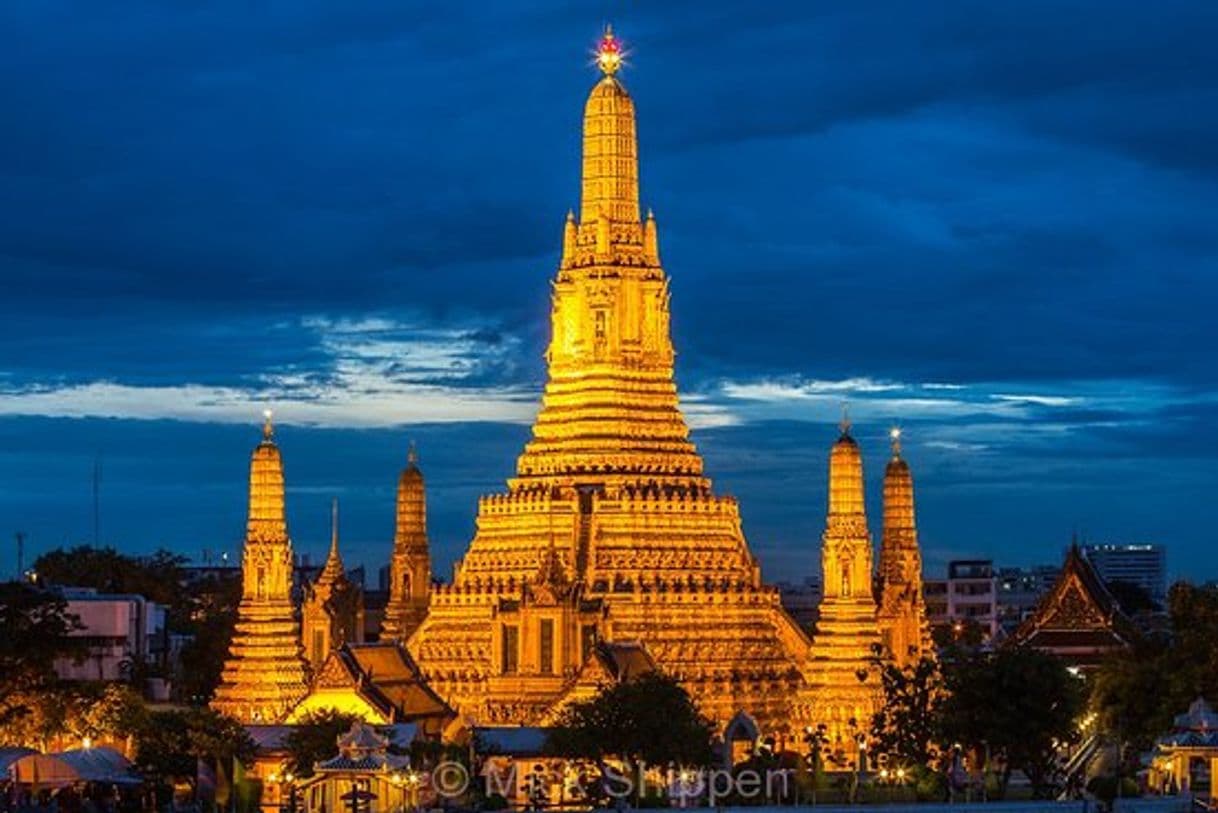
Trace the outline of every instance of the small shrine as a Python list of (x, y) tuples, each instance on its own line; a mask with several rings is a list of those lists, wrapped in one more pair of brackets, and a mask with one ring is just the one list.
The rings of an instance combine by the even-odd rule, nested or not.
[(327, 813), (406, 810), (419, 808), (423, 776), (411, 770), (409, 756), (390, 754), (390, 741), (373, 727), (361, 721), (356, 721), (348, 732), (338, 737), (338, 756), (315, 764), (313, 775), (300, 784), (298, 797), (303, 813)]
[(1185, 713), (1175, 717), (1173, 730), (1156, 741), (1150, 769), (1149, 784), (1152, 789), (1168, 794), (1184, 792), (1203, 795), (1212, 794), (1212, 778), (1218, 767), (1218, 715), (1203, 697), (1198, 697)]

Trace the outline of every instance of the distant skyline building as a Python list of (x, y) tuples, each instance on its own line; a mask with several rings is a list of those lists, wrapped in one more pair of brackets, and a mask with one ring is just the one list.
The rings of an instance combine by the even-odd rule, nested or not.
[[(109, 682), (126, 680), (131, 664), (143, 664), (164, 669), (168, 667), (169, 639), (166, 624), (166, 608), (139, 595), (103, 593), (91, 588), (72, 587), (59, 589), (59, 593), (65, 602), (67, 612), (80, 620), (82, 627), (69, 633), (70, 637), (84, 642), (84, 655), (79, 659), (66, 656), (56, 660), (53, 667), (61, 680)], [(150, 687), (140, 686), (140, 691), (147, 691)]]
[(1061, 573), (1060, 565), (1036, 565), (1029, 567), (1000, 567), (995, 570), (996, 596), (999, 625), (1006, 635), (1012, 634), (1028, 618), (1032, 615), (1043, 598), (1053, 587)]
[(948, 563), (947, 579), (927, 579), (924, 583), (924, 594), (928, 619), (932, 628), (949, 626), (966, 621), (976, 623), (984, 630), (987, 638), (993, 638), (999, 632), (999, 619), (996, 583), (992, 559), (970, 559), (966, 560), (954, 560)]
[(1159, 544), (1086, 544), (1081, 547), (1083, 555), (1106, 584), (1119, 581), (1136, 585), (1145, 589), (1156, 602), (1162, 604), (1166, 598), (1166, 548)]

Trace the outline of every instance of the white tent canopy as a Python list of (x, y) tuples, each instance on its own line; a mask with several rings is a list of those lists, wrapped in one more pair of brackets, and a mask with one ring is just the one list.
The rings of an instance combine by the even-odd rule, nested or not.
[(106, 747), (72, 750), (54, 754), (31, 754), (17, 760), (10, 768), (13, 779), (18, 783), (48, 787), (58, 787), (83, 782), (95, 782), (111, 784), (139, 784), (142, 780), (134, 771), (131, 763), (119, 751)]

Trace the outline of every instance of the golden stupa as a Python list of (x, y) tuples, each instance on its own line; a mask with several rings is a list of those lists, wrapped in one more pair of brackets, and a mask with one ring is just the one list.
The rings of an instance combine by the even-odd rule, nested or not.
[(416, 449), (412, 443), (409, 451), (407, 465), (400, 474), (397, 490), (395, 534), (390, 566), (389, 596), (380, 633), (381, 640), (405, 640), (414, 632), (427, 614), (432, 580), (430, 556), (426, 527), (426, 501), (423, 475), (419, 468)]
[(669, 324), (669, 284), (659, 258), (656, 220), (640, 216), (634, 103), (616, 75), (622, 55), (618, 40), (606, 31), (596, 59), (603, 74), (586, 102), (583, 125), (582, 197), (579, 220), (568, 214), (560, 263), (552, 290), (552, 337), (546, 354), (548, 373), (541, 409), (507, 491), (480, 499), (474, 540), (454, 569), (453, 583), (433, 590), (428, 615), (407, 644), (434, 689), (462, 713), (485, 725), (545, 722), (589, 680), (597, 642), (629, 642), (641, 645), (657, 665), (682, 681), (707, 715), (722, 723), (743, 710), (765, 727), (785, 724), (806, 682), (809, 640), (780, 607), (778, 592), (762, 586), (758, 564), (745, 542), (736, 500), (714, 493), (678, 405)]
[(880, 596), (878, 618), (886, 653), (901, 668), (907, 667), (934, 653), (925, 606), (921, 573), (921, 559), (916, 528), (912, 474), (908, 464), (901, 455), (900, 429), (892, 429), (892, 456), (886, 468), (883, 486), (883, 522), (878, 580)]
[(806, 714), (811, 722), (825, 726), (831, 753), (844, 760), (857, 752), (861, 738), (868, 736), (871, 719), (882, 703), (882, 690), (875, 665), (880, 652), (881, 637), (877, 617), (877, 608), (872, 593), (872, 549), (865, 511), (862, 455), (847, 420), (842, 420), (841, 435), (830, 452), (828, 512), (822, 552), (823, 574), (823, 597), (814, 634), (812, 662), (814, 688)]
[(250, 469), (248, 521), (242, 561), (242, 594), (235, 631), (212, 707), (245, 723), (277, 722), (304, 697), (308, 689), (308, 676), (300, 639), (300, 627), (292, 597), (294, 559), (284, 511), (284, 476), (281, 456), (273, 438), (273, 428), (269, 411), (263, 429), (263, 438), (253, 452)]

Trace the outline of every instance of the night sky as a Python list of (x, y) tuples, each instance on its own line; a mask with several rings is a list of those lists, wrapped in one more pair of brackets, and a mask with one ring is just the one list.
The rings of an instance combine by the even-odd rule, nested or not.
[(289, 485), (289, 518), (298, 551), (325, 554), (330, 497), (339, 496), (348, 563), (384, 564), (391, 544), (395, 479), (415, 438), (429, 485), (430, 532), (441, 574), (470, 540), (477, 495), (501, 488), (527, 435), (543, 381), (549, 293), (567, 208), (578, 207), (579, 129), (584, 98), (596, 79), (589, 51), (608, 20), (632, 51), (624, 79), (638, 106), (643, 206), (654, 208), (672, 288), (679, 388), (716, 489), (740, 496), (746, 533), (769, 578), (799, 579), (818, 570), (828, 450), (847, 401), (866, 460), (873, 534), (889, 425), (904, 426), (929, 574), (957, 556), (991, 556), (1003, 565), (1057, 562), (1074, 532), (1094, 541), (1167, 543), (1173, 576), (1217, 578), (1218, 334), (1213, 313), (1218, 291), (1218, 6), (1215, 2), (819, 3), (666, 2), (649, 4), (232, 2), (62, 3), (40, 0), (0, 6), (0, 533), (0, 576), (13, 572), (12, 533), (27, 532), (27, 554), (92, 539), (92, 474), (100, 460), (101, 541), (128, 551), (239, 552), (249, 456), (265, 406), (275, 408)]

